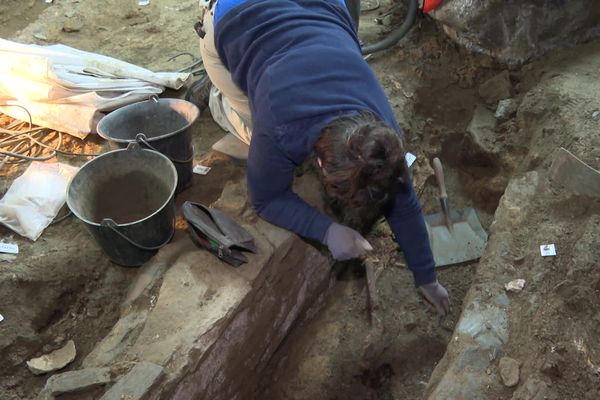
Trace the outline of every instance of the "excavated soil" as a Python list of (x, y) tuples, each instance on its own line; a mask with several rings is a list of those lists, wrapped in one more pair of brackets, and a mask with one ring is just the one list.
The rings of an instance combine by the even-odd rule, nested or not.
[[(437, 193), (428, 160), (439, 155), (446, 166), (447, 184), (453, 208), (474, 207), (487, 230), (505, 188), (513, 174), (548, 167), (548, 156), (560, 145), (574, 145), (583, 159), (597, 168), (600, 160), (597, 146), (577, 147), (577, 136), (567, 131), (570, 125), (584, 134), (597, 135), (598, 124), (590, 119), (593, 111), (600, 108), (598, 100), (588, 97), (600, 84), (589, 77), (600, 65), (598, 57), (586, 57), (576, 52), (555, 52), (544, 61), (508, 71), (514, 97), (525, 107), (498, 127), (492, 148), (481, 149), (466, 132), (476, 106), (484, 104), (478, 90), (481, 84), (505, 69), (488, 57), (469, 54), (444, 37), (442, 31), (430, 19), (420, 19), (410, 34), (395, 48), (369, 58), (405, 131), (407, 149), (418, 156), (414, 179), (425, 213), (438, 212)], [(444, 354), (461, 311), (461, 303), (476, 274), (477, 263), (441, 268), (438, 277), (450, 292), (452, 312), (440, 321), (418, 295), (402, 256), (384, 224), (377, 224), (369, 237), (377, 251), (378, 291), (382, 307), (376, 311), (384, 329), (378, 332), (369, 324), (363, 266), (351, 263), (336, 266), (338, 281), (322, 311), (301, 323), (283, 343), (263, 377), (257, 399), (421, 399), (432, 371)], [(73, 217), (48, 228), (34, 244), (0, 226), (0, 238), (20, 245), (21, 254), (0, 260), (0, 312), (5, 318), (0, 327), (0, 399), (34, 399), (48, 377), (31, 375), (23, 362), (59, 347), (70, 338), (76, 342), (78, 357), (67, 369), (75, 369), (115, 322), (134, 271), (110, 263), (79, 222)], [(174, 70), (190, 63), (189, 56), (170, 61), (170, 57), (186, 51), (198, 57), (197, 39), (192, 27), (197, 18), (197, 1), (155, 0), (148, 6), (139, 8), (135, 0), (67, 0), (48, 4), (32, 1), (5, 1), (0, 4), (0, 37), (36, 44), (59, 43), (121, 59), (155, 70)], [(597, 250), (586, 244), (598, 243), (598, 228), (577, 247), (577, 243), (563, 243), (559, 263), (569, 264), (574, 257), (585, 257), (589, 266), (581, 275), (560, 273), (536, 286), (537, 296), (523, 296), (511, 315), (511, 333), (514, 337), (505, 351), (522, 362), (527, 376), (540, 369), (537, 355), (552, 348), (561, 356), (545, 370), (560, 398), (587, 398), (598, 391), (599, 348), (596, 335), (600, 330), (597, 311), (600, 286)], [(210, 145), (223, 135), (206, 112), (194, 127), (195, 159), (214, 168), (198, 187), (191, 189), (199, 202), (210, 203), (218, 197), (226, 181), (239, 174), (240, 167), (210, 152)], [(572, 213), (582, 223), (598, 212), (598, 200), (567, 198), (562, 205), (545, 211), (544, 198), (537, 205), (547, 226), (552, 226), (552, 214)], [(387, 12), (391, 2), (382, 0), (380, 9), (363, 14), (361, 36), (368, 43), (390, 28), (390, 18), (382, 18), (383, 26), (373, 21)], [(69, 139), (67, 145), (74, 151), (100, 151), (108, 148), (101, 140), (92, 136), (84, 141)], [(571, 80), (553, 97), (537, 85), (563, 75)], [(4, 165), (1, 171), (3, 193), (26, 165)], [(576, 72), (566, 73), (549, 67), (549, 63), (574, 65), (586, 79), (579, 82)], [(533, 308), (526, 305), (535, 301), (550, 305), (547, 311), (532, 318)], [(515, 225), (515, 230), (523, 239), (539, 228)], [(579, 343), (570, 333), (573, 320), (582, 321)], [(564, 99), (569, 109), (559, 119), (551, 113), (561, 108)], [(61, 161), (79, 165), (87, 159), (61, 157)], [(511, 398), (511, 391), (497, 393), (495, 398)], [(585, 49), (598, 54), (598, 47), (591, 44)], [(164, 95), (183, 97), (184, 90)]]

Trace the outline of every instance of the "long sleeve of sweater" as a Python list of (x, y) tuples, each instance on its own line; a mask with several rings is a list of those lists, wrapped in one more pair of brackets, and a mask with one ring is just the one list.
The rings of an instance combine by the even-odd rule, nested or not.
[(392, 203), (384, 210), (384, 214), (396, 239), (397, 242), (404, 253), (409, 268), (412, 272), (417, 285), (427, 284), (436, 280), (435, 264), (422, 211), (414, 190), (413, 186), (410, 182), (404, 184), (395, 197)]
[(295, 164), (290, 160), (274, 145), (269, 136), (254, 132), (248, 158), (248, 186), (252, 204), (260, 216), (273, 224), (289, 230), (303, 237), (320, 241), (322, 244), (326, 232), (333, 220), (305, 202), (291, 189), (294, 176)]

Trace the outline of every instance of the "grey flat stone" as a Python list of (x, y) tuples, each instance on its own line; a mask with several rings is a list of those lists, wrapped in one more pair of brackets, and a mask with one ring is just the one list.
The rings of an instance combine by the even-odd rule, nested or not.
[(140, 310), (132, 313), (120, 318), (110, 332), (88, 355), (83, 362), (84, 368), (97, 367), (102, 367), (110, 365), (116, 359), (126, 352), (128, 348), (135, 340), (143, 328), (147, 318), (148, 310)]
[(44, 390), (49, 391), (52, 395), (56, 395), (66, 393), (71, 393), (83, 391), (107, 384), (111, 382), (111, 374), (109, 368), (90, 368), (81, 370), (67, 372), (50, 377), (46, 383)]
[(151, 389), (154, 384), (163, 374), (163, 369), (161, 366), (147, 362), (139, 362), (124, 376), (103, 395), (100, 400), (137, 400), (142, 399), (147, 392)]

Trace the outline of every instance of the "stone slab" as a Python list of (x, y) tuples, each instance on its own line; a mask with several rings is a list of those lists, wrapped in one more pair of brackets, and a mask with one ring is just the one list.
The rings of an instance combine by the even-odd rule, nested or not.
[(110, 383), (112, 381), (111, 376), (111, 372), (109, 368), (91, 368), (87, 369), (66, 372), (51, 376), (46, 383), (45, 388), (49, 393), (55, 396), (60, 394), (80, 392)]
[(147, 362), (139, 362), (124, 376), (117, 381), (99, 400), (138, 400), (142, 399), (163, 374), (163, 369), (161, 366)]

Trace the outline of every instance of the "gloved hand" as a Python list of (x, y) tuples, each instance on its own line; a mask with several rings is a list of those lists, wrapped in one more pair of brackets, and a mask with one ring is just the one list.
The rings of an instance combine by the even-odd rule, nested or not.
[(360, 257), (366, 254), (367, 251), (373, 250), (372, 246), (369, 243), (360, 233), (346, 226), (332, 222), (325, 235), (324, 242), (328, 247), (335, 260), (342, 261)]
[(419, 288), (421, 292), (425, 298), (427, 302), (434, 306), (439, 315), (443, 316), (449, 312), (449, 297), (447, 291), (437, 280), (431, 283), (422, 285)]

